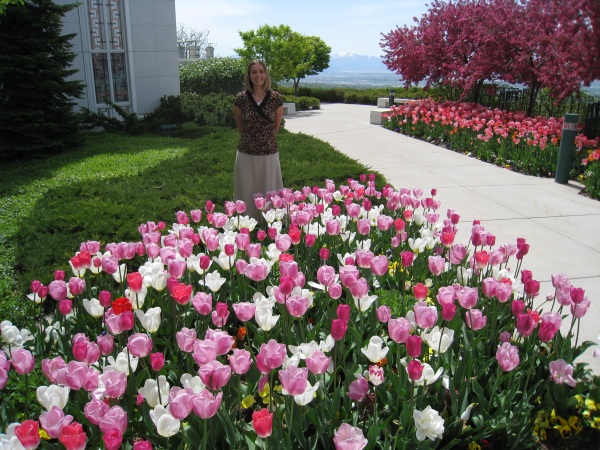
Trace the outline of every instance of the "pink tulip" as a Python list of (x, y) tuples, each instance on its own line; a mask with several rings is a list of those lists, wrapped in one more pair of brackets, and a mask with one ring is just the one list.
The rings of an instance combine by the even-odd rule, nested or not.
[(110, 409), (108, 405), (101, 400), (97, 399), (93, 399), (87, 403), (84, 408), (84, 415), (91, 423), (95, 425), (99, 425), (101, 421), (104, 416)]
[(512, 284), (510, 283), (500, 282), (496, 284), (494, 293), (497, 299), (501, 303), (505, 303), (509, 299), (512, 294)]
[(375, 386), (382, 384), (385, 378), (383, 368), (376, 365), (370, 365), (369, 368), (369, 381)]
[(334, 340), (338, 341), (344, 338), (345, 334), (347, 330), (347, 322), (343, 320), (339, 319), (333, 319), (332, 322), (331, 330), (331, 334)]
[(298, 318), (303, 316), (306, 312), (309, 306), (309, 301), (307, 297), (294, 295), (289, 297), (286, 301), (286, 307), (291, 316)]
[(127, 430), (128, 418), (127, 413), (120, 406), (116, 405), (109, 409), (109, 411), (104, 414), (99, 424), (100, 429), (103, 433), (107, 433), (111, 430), (118, 430), (122, 435)]
[(322, 265), (317, 271), (317, 279), (319, 283), (325, 286), (329, 286), (335, 283), (337, 275), (333, 267), (326, 265)]
[(376, 309), (376, 314), (379, 321), (383, 323), (387, 323), (390, 320), (391, 316), (391, 309), (390, 307), (386, 305), (382, 305)]
[(258, 282), (264, 280), (267, 276), (269, 271), (269, 267), (264, 263), (259, 261), (252, 263), (248, 264), (244, 269), (244, 275), (253, 281)]
[(299, 395), (303, 394), (307, 387), (308, 368), (301, 368), (294, 366), (290, 366), (286, 369), (280, 370), (278, 375), (282, 386), (284, 395)]
[(203, 383), (211, 390), (219, 390), (228, 383), (231, 375), (231, 367), (224, 365), (218, 361), (214, 360), (204, 365), (201, 366), (198, 371), (200, 377)]
[(385, 275), (388, 271), (388, 258), (384, 255), (380, 255), (373, 258), (370, 263), (370, 267), (373, 274), (377, 276), (381, 276)]
[(371, 251), (367, 250), (360, 249), (356, 251), (355, 256), (356, 264), (358, 267), (365, 268), (369, 268), (370, 266), (371, 261), (374, 257), (374, 255)]
[(319, 256), (320, 260), (324, 261), (328, 260), (330, 253), (329, 249), (322, 247), (319, 251)]
[(359, 235), (365, 236), (369, 235), (371, 226), (370, 225), (370, 220), (368, 219), (362, 218), (357, 220), (357, 231)]
[(225, 325), (230, 314), (227, 303), (222, 302), (218, 302), (215, 307), (215, 309), (211, 314), (211, 318), (214, 325), (218, 327), (221, 327)]
[(368, 445), (368, 441), (364, 436), (363, 431), (346, 423), (342, 423), (340, 427), (335, 431), (333, 439), (336, 450), (362, 450)]
[(101, 375), (100, 379), (104, 385), (105, 389), (105, 396), (110, 398), (117, 399), (124, 395), (127, 387), (127, 376), (124, 372), (120, 372), (115, 370), (108, 370)]
[(569, 364), (565, 361), (561, 359), (550, 362), (549, 365), (550, 375), (553, 381), (558, 384), (566, 384), (572, 387), (576, 387), (577, 381), (573, 377), (573, 366)]
[(315, 350), (310, 356), (306, 358), (306, 363), (308, 370), (312, 373), (317, 375), (322, 374), (326, 372), (332, 360), (331, 357), (327, 357), (323, 352), (319, 350)]
[(523, 337), (527, 337), (531, 335), (535, 329), (537, 325), (537, 323), (534, 319), (531, 314), (519, 314), (517, 317), (516, 326), (517, 330)]
[(177, 332), (176, 336), (177, 343), (181, 351), (188, 353), (192, 353), (194, 345), (197, 338), (197, 334), (195, 329), (182, 328), (181, 331)]
[(15, 349), (11, 353), (11, 364), (17, 374), (22, 375), (31, 373), (35, 367), (35, 361), (34, 357), (30, 351), (24, 348), (20, 347)]
[(101, 265), (103, 271), (110, 275), (115, 274), (119, 269), (119, 260), (116, 256), (108, 255), (103, 255)]
[(331, 299), (332, 299), (336, 300), (340, 298), (343, 292), (342, 287), (338, 282), (326, 287), (327, 292)]
[(340, 280), (343, 286), (347, 288), (354, 286), (357, 282), (360, 276), (359, 271), (357, 267), (352, 265), (344, 265), (339, 268), (339, 274)]
[(203, 340), (196, 340), (193, 346), (193, 351), (192, 355), (197, 364), (201, 366), (216, 359), (217, 355), (217, 343), (209, 339)]
[(478, 299), (478, 291), (476, 288), (466, 287), (466, 286), (460, 288), (456, 293), (457, 299), (460, 306), (466, 309), (470, 309), (474, 307), (477, 303)]
[(465, 257), (466, 255), (466, 247), (461, 244), (454, 244), (450, 249), (448, 255), (450, 263), (454, 265), (460, 265)]
[(234, 349), (232, 354), (229, 358), (229, 365), (231, 366), (232, 372), (238, 375), (242, 375), (248, 372), (250, 368), (252, 363), (252, 359), (250, 354), (247, 350), (241, 349)]
[(80, 278), (76, 277), (72, 277), (69, 279), (68, 288), (72, 295), (78, 295), (82, 293), (85, 289), (86, 284), (84, 280)]
[(414, 252), (404, 251), (401, 254), (401, 258), (402, 266), (405, 267), (411, 267), (413, 263), (415, 256)]
[(496, 354), (496, 358), (501, 369), (506, 372), (511, 371), (519, 365), (520, 360), (517, 347), (514, 346), (507, 342), (506, 342), (501, 345), (499, 345)]
[(160, 371), (164, 365), (165, 363), (165, 357), (163, 353), (161, 352), (155, 352), (150, 354), (150, 364), (151, 368), (155, 371)]
[(50, 283), (48, 287), (50, 295), (54, 300), (59, 301), (65, 299), (67, 295), (67, 284), (62, 280), (55, 280)]
[(482, 291), (484, 296), (488, 298), (493, 298), (495, 295), (496, 288), (498, 284), (498, 281), (492, 277), (488, 277), (482, 280)]
[(556, 312), (549, 311), (551, 312), (545, 312), (540, 315), (540, 326), (538, 330), (538, 336), (541, 341), (546, 343), (553, 339), (556, 334), (560, 328), (562, 323), (562, 319), (560, 315)]
[(97, 343), (100, 350), (100, 353), (104, 356), (110, 355), (114, 349), (114, 336), (111, 334), (105, 334), (103, 335), (98, 335), (96, 338)]
[(197, 394), (193, 399), (193, 410), (196, 415), (202, 419), (208, 419), (214, 416), (218, 411), (220, 407), (222, 399), (223, 393), (219, 392), (216, 397), (209, 391), (206, 389)]
[(438, 276), (442, 274), (444, 270), (445, 264), (445, 259), (439, 256), (429, 256), (428, 259), (428, 267), (430, 271), (434, 276)]
[(487, 317), (482, 315), (484, 314), (478, 309), (471, 309), (465, 313), (465, 319), (467, 327), (474, 330), (479, 330), (485, 327), (487, 321)]
[(449, 304), (446, 304), (442, 306), (442, 311), (441, 316), (443, 320), (448, 322), (452, 320), (456, 314), (456, 310), (457, 306), (453, 303)]
[(422, 283), (418, 283), (413, 286), (413, 294), (416, 300), (418, 301), (422, 301), (426, 299), (428, 294), (428, 287)]
[(420, 356), (422, 351), (421, 349), (422, 343), (422, 337), (414, 335), (409, 335), (406, 340), (406, 344), (407, 352), (409, 356), (415, 358)]
[(437, 296), (438, 303), (442, 306), (453, 304), (456, 297), (456, 291), (453, 287), (449, 286), (444, 286), (439, 288)]
[[(56, 383), (56, 378), (58, 371), (65, 368), (66, 364), (64, 360), (60, 355), (56, 357), (51, 359), (46, 359), (42, 360), (42, 370), (48, 380), (52, 383)], [(8, 371), (8, 366), (3, 368)]]
[(212, 295), (203, 292), (199, 292), (194, 295), (191, 302), (194, 308), (198, 313), (205, 316), (210, 314), (212, 310)]
[(422, 375), (424, 369), (424, 365), (417, 359), (413, 359), (408, 363), (407, 368), (407, 372), (409, 376), (409, 377), (412, 381), (416, 381), (420, 379)]
[(128, 338), (127, 347), (130, 352), (134, 356), (138, 358), (143, 358), (147, 356), (151, 353), (153, 344), (152, 340), (149, 336), (144, 333), (135, 333)]
[[(63, 427), (70, 424), (73, 420), (73, 416), (64, 414), (63, 410), (56, 406), (53, 406), (50, 410), (41, 414), (39, 418), (40, 423), (42, 427), (48, 434), (52, 438), (57, 440), (60, 435), (60, 433)], [(108, 410), (108, 407), (105, 408)]]
[(105, 307), (105, 308), (110, 306), (112, 299), (112, 295), (110, 291), (104, 290), (99, 293), (98, 297), (99, 303), (100, 301), (101, 306)]
[(112, 429), (103, 434), (102, 439), (106, 450), (117, 450), (121, 447), (122, 443), (123, 437), (122, 433), (115, 429)]
[(352, 286), (349, 286), (349, 289), (352, 296), (358, 299), (365, 298), (368, 294), (369, 286), (367, 280), (361, 276)]
[(70, 361), (67, 365), (65, 370), (66, 384), (73, 390), (84, 389), (89, 392), (95, 390), (98, 385), (98, 373), (95, 369), (90, 367), (86, 364), (78, 361)]
[(185, 420), (192, 411), (194, 404), (195, 392), (189, 388), (183, 388), (173, 387), (169, 394), (169, 412), (176, 420)]
[(438, 318), (437, 309), (435, 306), (427, 306), (426, 302), (417, 302), (414, 306), (415, 320), (418, 326), (422, 328), (432, 328), (436, 323)]
[(292, 240), (288, 234), (279, 234), (275, 239), (276, 248), (281, 252), (287, 252), (292, 244)]
[(347, 395), (353, 400), (360, 403), (365, 399), (369, 391), (369, 386), (368, 382), (362, 375), (358, 375), (355, 381), (351, 382), (349, 386)]
[(133, 443), (133, 450), (153, 450), (153, 448), (151, 442), (146, 440), (142, 440), (144, 441), (137, 441)]
[(261, 345), (260, 350), (256, 357), (258, 368), (263, 373), (267, 373), (271, 370), (279, 368), (282, 365), (286, 355), (286, 348), (285, 344), (279, 344), (273, 338), (267, 343)]
[(518, 316), (519, 315), (523, 312), (525, 305), (525, 303), (521, 300), (514, 300), (511, 304), (511, 311), (514, 316)]
[(579, 304), (573, 303), (570, 306), (570, 311), (574, 318), (581, 318), (585, 316), (591, 304), (590, 300), (586, 297), (584, 296), (582, 300)]
[(68, 299), (64, 299), (59, 301), (59, 303), (58, 308), (61, 314), (65, 316), (71, 313), (72, 309), (72, 300)]
[(388, 332), (390, 339), (397, 343), (405, 343), (410, 333), (410, 330), (412, 325), (410, 321), (404, 318), (399, 318), (397, 319), (390, 319), (388, 322)]

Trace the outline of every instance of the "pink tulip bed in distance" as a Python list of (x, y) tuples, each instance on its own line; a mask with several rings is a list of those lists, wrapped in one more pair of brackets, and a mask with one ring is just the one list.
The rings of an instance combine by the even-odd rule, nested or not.
[[(384, 127), (411, 136), (425, 139), (441, 145), (446, 145), (457, 151), (463, 151), (476, 158), (519, 172), (542, 177), (553, 177), (556, 168), (564, 118), (540, 117), (528, 117), (522, 112), (509, 112), (464, 102), (436, 102), (432, 100), (419, 100), (392, 107), (390, 113), (384, 113)], [(600, 156), (599, 139), (589, 139), (580, 131), (575, 140), (574, 159), (572, 177), (585, 185), (587, 193), (590, 197), (600, 199)]]
[[(460, 212), (441, 206), (434, 191), (375, 186), (374, 177), (365, 175), (338, 185), (329, 180), (322, 186), (276, 192), (254, 199), (265, 219), (260, 224), (246, 215), (243, 201), (216, 206), (209, 200), (190, 212), (179, 211), (172, 223), (150, 222), (139, 225), (140, 241), (115, 243), (85, 242), (70, 257), (71, 274), (59, 270), (46, 281), (32, 281), (29, 299), (37, 304), (39, 314), (28, 329), (18, 329), (8, 320), (1, 321), (0, 384), (0, 448), (132, 449), (314, 449), (531, 448), (569, 430), (572, 442), (588, 442), (599, 437), (598, 382), (582, 363), (573, 362), (591, 343), (578, 342), (579, 321), (591, 305), (587, 295), (558, 270), (552, 276), (553, 294), (540, 294), (539, 275), (525, 269), (529, 245), (525, 237), (500, 244), (483, 222), (461, 223)], [(471, 229), (468, 242), (455, 242), (458, 228)]]

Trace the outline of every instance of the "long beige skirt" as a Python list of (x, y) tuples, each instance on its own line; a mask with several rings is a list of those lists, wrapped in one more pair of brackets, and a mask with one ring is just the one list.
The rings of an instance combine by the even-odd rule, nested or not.
[(279, 158), (279, 153), (261, 156), (249, 155), (238, 151), (236, 157), (234, 169), (234, 200), (243, 200), (247, 205), (246, 214), (258, 220), (261, 218), (261, 214), (255, 205), (254, 198), (256, 194), (266, 195), (270, 191), (277, 191), (283, 188), (282, 176)]

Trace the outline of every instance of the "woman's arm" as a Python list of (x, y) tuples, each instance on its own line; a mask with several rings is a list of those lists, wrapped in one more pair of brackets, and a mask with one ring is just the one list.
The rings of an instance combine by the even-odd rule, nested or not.
[(275, 136), (277, 136), (280, 126), (283, 116), (283, 105), (276, 110), (275, 115), (274, 128), (274, 132)]
[(239, 107), (234, 105), (233, 111), (234, 117), (237, 127), (237, 128), (240, 133), (242, 132), (242, 127), (241, 110)]

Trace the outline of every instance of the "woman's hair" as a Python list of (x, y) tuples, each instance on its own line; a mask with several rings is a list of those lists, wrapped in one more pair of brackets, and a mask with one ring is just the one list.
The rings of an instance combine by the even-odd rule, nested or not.
[(250, 76), (251, 69), (253, 65), (257, 64), (263, 67), (265, 71), (265, 91), (271, 90), (271, 79), (269, 73), (268, 68), (264, 62), (260, 60), (252, 60), (249, 64), (246, 71), (245, 78), (245, 86), (248, 91), (253, 92), (254, 87), (252, 82)]

